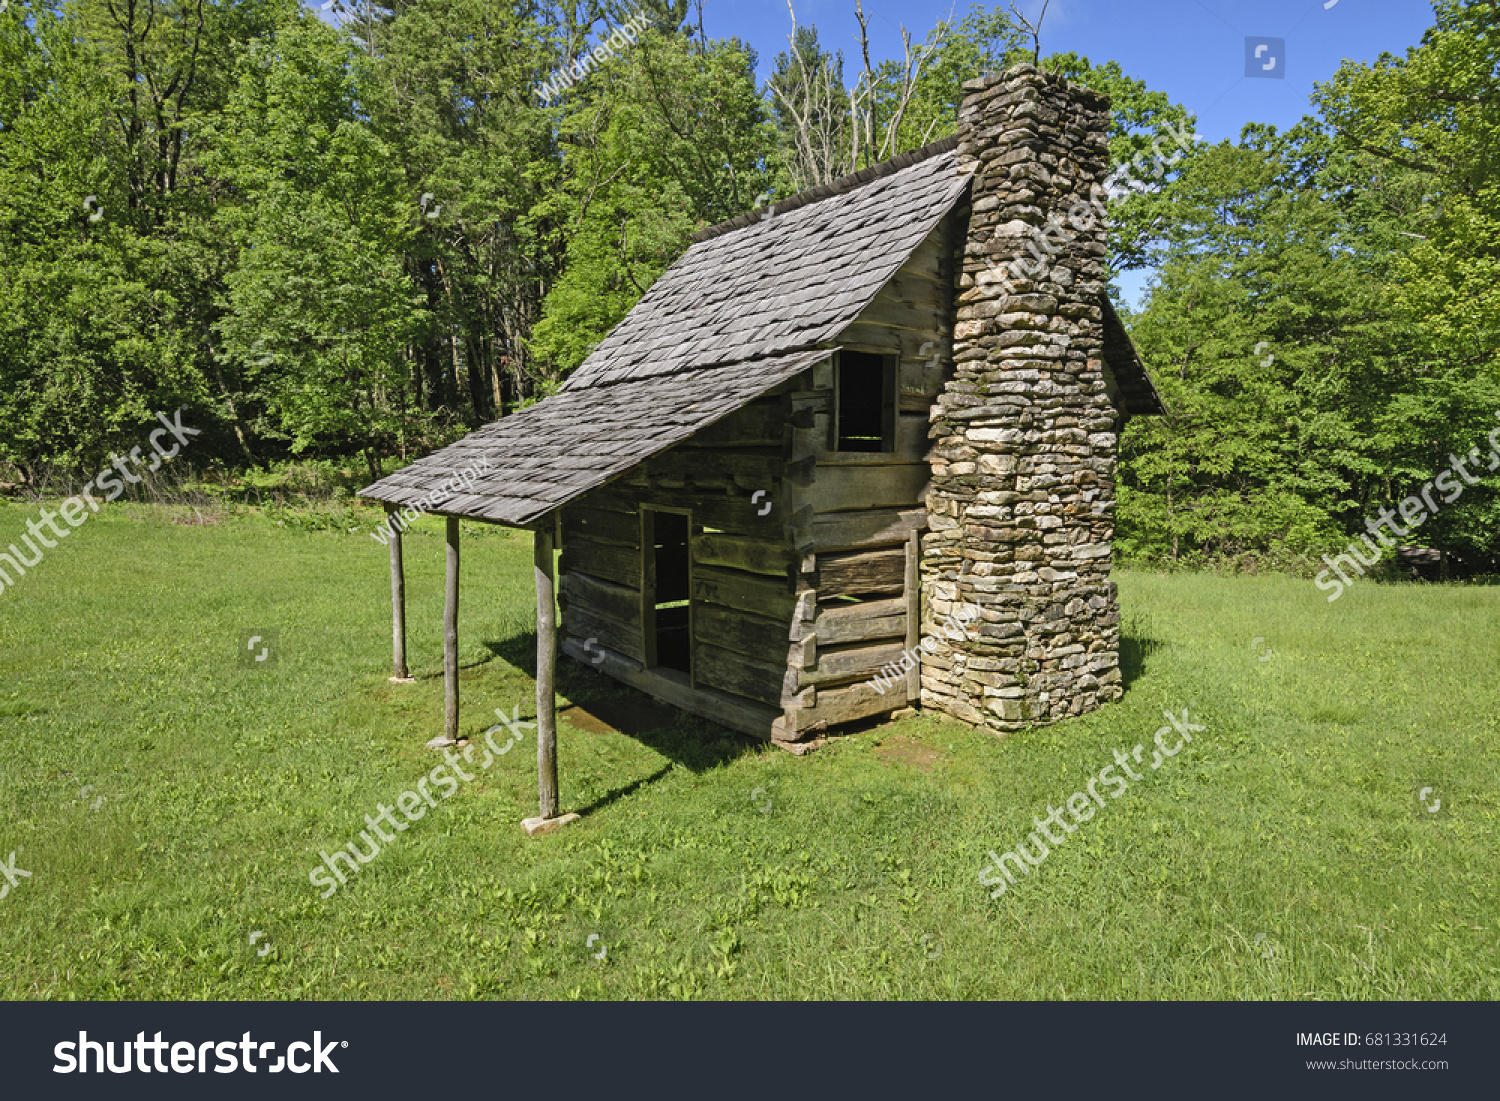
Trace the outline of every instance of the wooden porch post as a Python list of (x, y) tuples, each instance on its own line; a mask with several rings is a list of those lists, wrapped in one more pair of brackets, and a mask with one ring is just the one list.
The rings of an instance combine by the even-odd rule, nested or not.
[(557, 628), (555, 608), (554, 541), (551, 521), (535, 532), (534, 555), (537, 607), (537, 727), (540, 815), (544, 821), (559, 817), (559, 803), (556, 749), (555, 678), (557, 646)]
[(410, 683), (406, 652), (406, 609), (402, 534), (397, 522), (398, 511), (394, 505), (386, 505), (387, 527), (390, 538), (390, 553), (393, 617), (393, 682)]
[(448, 517), (446, 524), (446, 593), (444, 617), (444, 669), (446, 710), (445, 717), (445, 737), (450, 744), (456, 742), (459, 736), (458, 631), (460, 552), (459, 546), (460, 522), (457, 517)]

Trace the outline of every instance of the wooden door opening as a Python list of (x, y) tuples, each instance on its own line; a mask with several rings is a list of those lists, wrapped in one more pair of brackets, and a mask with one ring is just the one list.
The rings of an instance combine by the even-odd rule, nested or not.
[(690, 545), (691, 519), (689, 514), (649, 509), (643, 512), (645, 568), (644, 607), (647, 665), (692, 674), (691, 570)]

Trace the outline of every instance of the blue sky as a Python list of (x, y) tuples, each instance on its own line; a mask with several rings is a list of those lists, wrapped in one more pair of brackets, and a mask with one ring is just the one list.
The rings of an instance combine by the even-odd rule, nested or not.
[[(1237, 138), (1244, 124), (1257, 121), (1287, 128), (1307, 113), (1314, 82), (1329, 79), (1345, 59), (1371, 61), (1383, 52), (1404, 54), (1433, 22), (1430, 0), (1334, 0), (1331, 8), (1318, 0), (1051, 0), (1042, 29), (1042, 53), (1076, 51), (1096, 63), (1117, 60), (1127, 74), (1166, 94), (1198, 116), (1198, 132), (1209, 141)], [(785, 0), (705, 0), (705, 28), (711, 37), (740, 36), (758, 51), (763, 81), (778, 51), (786, 50), (791, 21)], [(920, 42), (951, 9), (956, 19), (968, 12), (967, 0), (952, 5), (910, 0), (864, 0), (864, 9), (871, 19), (871, 61), (901, 56), (900, 28), (903, 23)], [(853, 83), (858, 53), (854, 0), (793, 0), (799, 24), (816, 24), (825, 48), (845, 50), (846, 82)], [(1245, 38), (1252, 36), (1285, 39), (1284, 78), (1246, 78)], [(1021, 9), (1032, 18), (1041, 9), (1041, 0), (1022, 0)]]
[[(1041, 31), (1042, 54), (1075, 51), (1097, 64), (1114, 59), (1127, 74), (1168, 95), (1197, 117), (1197, 132), (1208, 141), (1235, 140), (1248, 122), (1270, 123), (1284, 130), (1309, 112), (1314, 83), (1329, 79), (1346, 59), (1371, 61), (1384, 52), (1402, 55), (1434, 22), (1429, 0), (1331, 0), (1247, 0), (1050, 0)], [(739, 36), (759, 52), (759, 75), (764, 83), (778, 52), (785, 50), (792, 20), (784, 0), (706, 0), (704, 23), (710, 37)], [(956, 20), (968, 12), (967, 0), (950, 6), (909, 0), (863, 0), (870, 24), (872, 62), (903, 56), (900, 33), (903, 23), (919, 43), (950, 10)], [(793, 0), (799, 25), (815, 24), (825, 49), (844, 49), (846, 84), (855, 80), (860, 57), (853, 0)], [(1283, 39), (1282, 54), (1271, 71), (1285, 76), (1247, 77), (1247, 37)], [(1151, 273), (1133, 271), (1122, 276), (1118, 287), (1129, 306), (1140, 307)], [(1021, 11), (1034, 20), (1042, 0), (1020, 0)], [(1258, 60), (1262, 71), (1272, 56), (1268, 50)]]

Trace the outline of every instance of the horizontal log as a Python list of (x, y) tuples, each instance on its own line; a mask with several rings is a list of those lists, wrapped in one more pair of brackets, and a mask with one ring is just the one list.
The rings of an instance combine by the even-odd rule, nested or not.
[(777, 620), (789, 620), (796, 603), (796, 596), (789, 591), (786, 580), (777, 581), (758, 575), (706, 566), (693, 569), (693, 599), (700, 602), (711, 603)]
[(676, 448), (637, 467), (623, 481), (633, 486), (658, 485), (673, 488), (723, 489), (737, 487), (747, 492), (762, 490), (769, 494), (783, 475), (784, 459), (781, 439), (777, 438), (774, 449), (717, 450)]
[(714, 644), (774, 664), (785, 665), (788, 657), (790, 625), (788, 620), (764, 617), (710, 603), (699, 603), (694, 609), (694, 631), (696, 640)]
[(922, 416), (898, 416), (894, 451), (878, 453), (840, 451), (831, 449), (829, 445), (834, 443), (829, 434), (828, 423), (832, 418), (819, 417), (815, 429), (803, 438), (803, 432), (794, 432), (793, 453), (795, 458), (801, 447), (809, 447), (816, 457), (818, 472), (826, 467), (843, 465), (884, 466), (926, 462), (932, 443), (929, 437), (930, 424), (924, 412)]
[(698, 640), (693, 647), (693, 679), (696, 684), (727, 692), (772, 706), (781, 707), (789, 670), (784, 662), (777, 663), (761, 660)]
[(618, 483), (585, 498), (592, 501), (597, 493), (603, 496), (610, 510), (627, 510), (637, 516), (643, 504), (691, 511), (693, 523), (727, 533), (754, 537), (770, 541), (783, 539), (784, 518), (783, 495), (775, 490), (757, 499), (752, 491), (738, 490), (731, 494), (724, 491), (694, 490), (659, 486), (655, 489)]
[[(906, 649), (903, 641), (835, 650), (819, 649), (817, 664), (814, 668), (800, 672), (799, 687), (817, 687), (820, 698), (826, 687), (858, 680), (868, 680), (892, 663), (899, 664)], [(897, 689), (904, 699), (906, 690), (906, 677), (902, 673)]]
[(783, 429), (790, 412), (789, 404), (781, 399), (766, 399), (751, 403), (723, 419), (700, 430), (681, 445), (685, 448), (779, 446), (782, 441)]
[(850, 552), (818, 556), (814, 585), (818, 591), (820, 603), (842, 596), (858, 596), (891, 595), (904, 593), (906, 586), (906, 549), (902, 546), (889, 550)]
[(945, 309), (949, 296), (949, 289), (938, 276), (908, 269), (904, 266), (881, 291), (876, 301), (889, 299), (934, 312)]
[(927, 514), (925, 508), (900, 510), (890, 509), (817, 514), (811, 524), (812, 550), (817, 553), (863, 548), (904, 542), (911, 531), (923, 531), (927, 526)]
[(906, 600), (901, 597), (888, 599), (846, 604), (821, 605), (810, 630), (820, 646), (828, 647), (905, 637), (907, 630)]
[(565, 574), (577, 571), (630, 587), (639, 588), (641, 584), (642, 558), (639, 548), (600, 542), (576, 534), (570, 539), (565, 538), (560, 564), (560, 571)]
[(639, 622), (642, 595), (639, 590), (596, 578), (582, 572), (575, 571), (564, 576), (560, 589), (559, 601), (565, 610), (593, 611), (623, 623)]
[(575, 538), (635, 547), (639, 547), (640, 533), (638, 513), (636, 508), (622, 509), (599, 507), (613, 502), (615, 496), (604, 491), (598, 491), (588, 495), (584, 500), (597, 499), (588, 507), (571, 506), (563, 510), (564, 545)]
[(936, 227), (900, 268), (902, 273), (914, 273), (940, 280), (944, 278), (944, 273), (952, 268), (951, 246), (953, 242), (951, 215)]
[(755, 539), (747, 537), (722, 534), (706, 534), (693, 539), (693, 562), (698, 565), (718, 566), (785, 578), (788, 569), (797, 565), (798, 559), (790, 545), (782, 540)]
[(817, 513), (877, 508), (898, 508), (909, 509), (924, 505), (926, 493), (931, 479), (931, 468), (927, 463), (906, 465), (865, 467), (857, 466), (819, 466), (813, 484), (801, 490), (801, 500)]
[(787, 708), (783, 720), (783, 726), (795, 731), (805, 731), (817, 726), (834, 726), (892, 712), (908, 707), (904, 681), (885, 689), (883, 694), (866, 680), (841, 688), (817, 689), (815, 705), (808, 707)]
[(882, 293), (856, 318), (856, 324), (882, 328), (904, 332), (925, 332), (943, 329), (946, 311), (934, 303), (928, 304), (905, 301)]
[(593, 657), (598, 655), (600, 646), (614, 650), (640, 662), (645, 662), (644, 637), (639, 622), (624, 622), (581, 605), (572, 604), (563, 611), (561, 622), (562, 636), (575, 638), (585, 643), (591, 639), (595, 641), (594, 648), (585, 647)]
[(772, 724), (781, 718), (782, 710), (705, 687), (693, 688), (685, 676), (669, 670), (646, 670), (639, 662), (617, 653), (605, 650), (602, 661), (596, 663), (594, 659), (601, 656), (597, 651), (586, 653), (581, 642), (568, 638), (562, 644), (562, 651), (569, 657), (666, 703), (725, 727), (766, 741), (770, 741)]
[(940, 343), (944, 338), (944, 332), (940, 323), (930, 319), (926, 327), (916, 330), (909, 330), (861, 320), (853, 323), (838, 336), (839, 345), (856, 350), (867, 350), (898, 354), (915, 343), (916, 348), (925, 342)]

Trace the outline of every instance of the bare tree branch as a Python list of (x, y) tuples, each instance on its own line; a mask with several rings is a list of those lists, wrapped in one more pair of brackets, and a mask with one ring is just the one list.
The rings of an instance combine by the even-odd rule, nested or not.
[(1040, 65), (1040, 32), (1050, 0), (1044, 0), (1040, 14), (1034, 24), (1022, 14), (1014, 0), (1011, 0), (1009, 7), (1016, 19), (1031, 37), (1033, 41), (1033, 65)]

